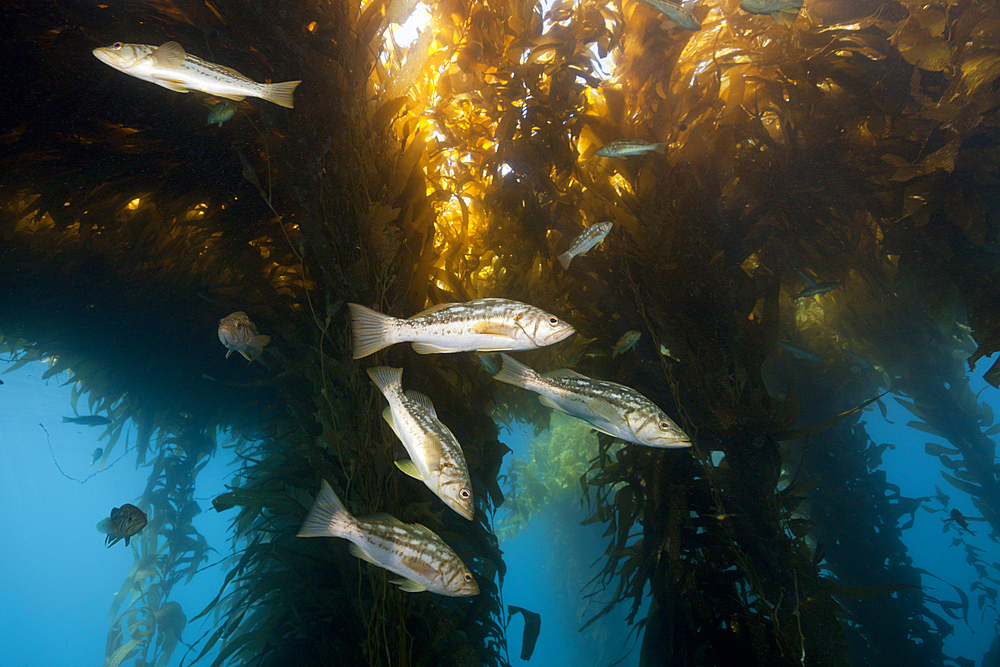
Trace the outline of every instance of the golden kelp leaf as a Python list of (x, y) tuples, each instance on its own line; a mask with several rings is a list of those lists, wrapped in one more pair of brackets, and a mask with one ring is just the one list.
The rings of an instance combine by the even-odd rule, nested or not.
[(908, 62), (923, 69), (934, 71), (941, 71), (947, 68), (951, 62), (951, 49), (945, 37), (934, 37), (912, 14), (911, 18), (906, 20), (893, 36), (891, 41), (895, 44), (903, 58)]
[(373, 115), (371, 124), (373, 129), (380, 130), (392, 120), (401, 110), (405, 105), (408, 99), (405, 95), (387, 101), (380, 105)]
[(966, 59), (962, 64), (962, 85), (967, 92), (971, 93), (984, 83), (993, 82), (1000, 74), (1000, 53), (993, 51), (986, 51)]

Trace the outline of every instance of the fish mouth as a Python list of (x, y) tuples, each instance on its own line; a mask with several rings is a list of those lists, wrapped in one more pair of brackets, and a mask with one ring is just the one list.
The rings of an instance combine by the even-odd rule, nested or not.
[(673, 437), (669, 438), (657, 439), (654, 446), (665, 448), (684, 448), (692, 446), (692, 443), (688, 437)]
[(93, 55), (101, 61), (106, 64), (113, 67), (119, 67), (117, 55), (112, 51), (110, 47), (99, 47), (92, 50)]
[(575, 327), (567, 325), (542, 338), (542, 346), (549, 345), (562, 341), (572, 335), (576, 332)]
[(238, 343), (235, 331), (227, 326), (220, 326), (218, 329), (218, 335), (220, 342), (221, 342), (228, 347), (235, 345)]

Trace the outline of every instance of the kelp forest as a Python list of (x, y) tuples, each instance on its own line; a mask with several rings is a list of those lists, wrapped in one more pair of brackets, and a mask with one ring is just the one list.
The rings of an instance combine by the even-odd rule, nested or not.
[[(810, 0), (783, 21), (743, 9), (738, 0), (703, 0), (690, 6), (700, 30), (683, 28), (653, 6), (631, 0), (370, 0), (149, 0), (125, 2), (13, 0), (2, 5), (5, 104), (0, 105), (0, 352), (18, 364), (46, 360), (48, 376), (68, 371), (75, 405), (108, 417), (103, 458), (127, 454), (148, 482), (138, 504), (150, 517), (112, 610), (105, 667), (184, 665), (509, 666), (503, 588), (506, 568), (496, 526), (504, 509), (529, 515), (548, 487), (567, 489), (605, 529), (605, 550), (581, 596), (600, 594), (586, 623), (625, 608), (642, 665), (973, 665), (973, 656), (946, 655), (943, 642), (958, 622), (996, 616), (1000, 569), (993, 556), (969, 547), (976, 584), (940, 600), (924, 591), (932, 574), (914, 567), (902, 539), (920, 507), (947, 511), (947, 500), (904, 497), (880, 467), (886, 446), (868, 437), (861, 410), (899, 402), (913, 414), (911, 425), (947, 441), (912, 454), (937, 467), (950, 497), (971, 497), (987, 534), (1000, 532), (1000, 496), (993, 413), (969, 388), (970, 375), (1000, 385), (1000, 226), (1000, 15), (990, 3), (971, 0)], [(572, 338), (518, 357), (541, 372), (564, 368), (634, 388), (669, 414), (694, 443), (684, 450), (625, 445), (585, 428), (561, 436), (551, 411), (529, 393), (494, 381), (473, 353), (422, 355), (401, 344), (361, 361), (352, 358), (348, 302), (406, 319), (434, 304), (501, 296), (537, 306), (576, 326)], [(295, 537), (324, 479), (357, 515), (383, 512), (437, 532), (474, 572), (481, 593), (468, 599), (399, 591), (381, 570), (352, 557), (342, 540)], [(394, 466), (400, 446), (381, 416), (384, 400), (364, 369), (377, 364), (406, 368), (405, 385), (429, 396), (465, 451), (477, 506), (471, 522), (449, 511)], [(216, 97), (173, 92), (106, 67), (90, 51), (117, 42), (157, 45), (176, 40), (191, 54), (264, 82), (300, 80), (292, 109), (247, 98), (223, 125), (205, 122)], [(205, 609), (182, 609), (170, 596), (209, 563), (209, 545), (191, 524), (198, 511), (226, 513), (236, 556), (224, 562), (225, 586)], [(559, 459), (536, 450), (537, 467), (511, 466), (503, 424), (527, 422), (539, 437), (597, 444)], [(226, 357), (214, 330), (221, 316), (243, 310), (271, 341), (257, 361)], [(225, 492), (203, 508), (193, 498), (198, 471), (223, 452), (240, 460)], [(585, 227), (612, 221), (606, 241), (564, 268), (556, 258)], [(606, 157), (595, 152), (618, 139), (649, 143), (648, 153)], [(609, 350), (630, 329), (641, 333), (634, 349), (613, 358)]]

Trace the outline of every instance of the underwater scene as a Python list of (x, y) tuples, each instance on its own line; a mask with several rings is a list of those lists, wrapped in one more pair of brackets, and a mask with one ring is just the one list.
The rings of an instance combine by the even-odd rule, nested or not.
[(1000, 10), (980, 0), (10, 0), (1, 3), (3, 87), (0, 121), (0, 492), (7, 524), (0, 559), (0, 642), (4, 667), (442, 666), (1000, 666), (1000, 461)]

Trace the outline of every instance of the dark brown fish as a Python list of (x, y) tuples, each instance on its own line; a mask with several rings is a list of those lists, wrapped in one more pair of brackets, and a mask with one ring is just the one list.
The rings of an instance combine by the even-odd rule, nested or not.
[(130, 542), (130, 538), (142, 530), (147, 525), (147, 515), (136, 506), (129, 504), (124, 505), (111, 511), (110, 516), (97, 524), (98, 531), (107, 534), (106, 543), (109, 548), (123, 538), (127, 547)]
[(62, 423), (72, 423), (89, 426), (98, 426), (110, 424), (112, 420), (98, 415), (85, 415), (87, 416), (68, 417), (62, 416)]

